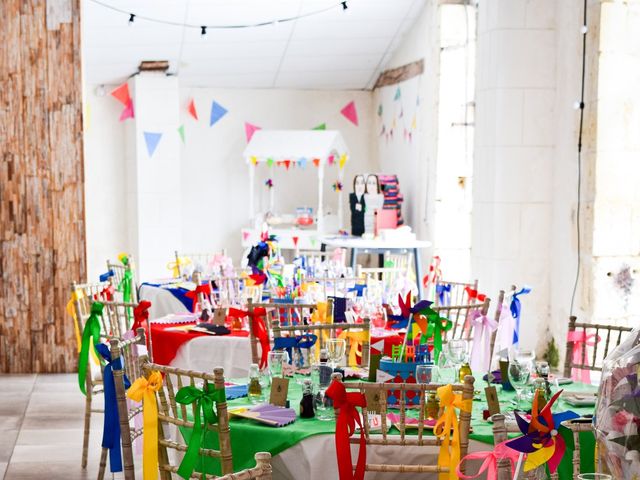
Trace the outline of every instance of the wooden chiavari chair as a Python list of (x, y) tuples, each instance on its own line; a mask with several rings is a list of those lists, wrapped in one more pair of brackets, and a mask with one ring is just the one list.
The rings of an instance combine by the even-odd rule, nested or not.
[(476, 290), (477, 292), (478, 285), (478, 281), (477, 279), (471, 282), (456, 282), (444, 280), (437, 280), (435, 285), (434, 294), (435, 296), (434, 300), (435, 306), (441, 306), (439, 295), (436, 293), (438, 286), (450, 286), (450, 291), (447, 296), (449, 300), (448, 305), (465, 305), (471, 303), (467, 290), (467, 289)]
[(495, 353), (495, 344), (498, 331), (500, 327), (500, 320), (502, 313), (502, 309), (509, 308), (506, 304), (511, 298), (516, 291), (516, 286), (512, 285), (511, 289), (507, 292), (503, 290), (499, 291), (498, 299), (494, 313), (494, 320), (498, 327), (493, 331), (491, 339), (491, 359), (493, 359)]
[[(186, 405), (176, 402), (176, 392), (185, 385), (195, 386), (202, 381), (204, 389), (210, 385), (217, 389), (224, 389), (224, 372), (222, 368), (214, 368), (213, 374), (192, 371), (150, 363), (144, 355), (140, 359), (140, 370), (143, 375), (148, 377), (152, 371), (159, 371), (164, 377), (162, 387), (155, 395), (158, 406), (158, 432), (159, 472), (161, 480), (170, 480), (179, 467), (172, 463), (172, 456), (169, 451), (180, 453), (187, 451), (187, 446), (178, 435), (175, 440), (170, 437), (171, 428), (185, 427), (193, 429), (196, 404)], [(218, 476), (193, 472), (190, 478), (226, 480), (246, 480), (255, 479), (272, 480), (270, 454), (266, 452), (260, 452), (255, 455), (257, 466), (234, 473), (227, 403), (223, 401), (215, 404), (218, 423), (214, 425), (207, 424), (206, 428), (218, 435), (219, 449), (212, 449), (202, 445), (198, 454), (202, 462), (206, 458), (219, 458), (222, 476)], [(123, 450), (125, 438), (141, 435), (137, 431), (132, 433), (129, 421), (142, 411), (138, 410), (127, 415), (121, 415), (121, 430), (123, 437)], [(116, 386), (118, 390), (119, 411), (126, 411), (126, 403), (122, 373), (117, 373)], [(132, 453), (126, 453), (125, 457), (133, 458)], [(131, 451), (130, 441), (126, 448)], [(134, 468), (129, 468), (130, 473)]]
[[(602, 324), (592, 324), (581, 322), (577, 322), (576, 316), (571, 316), (568, 325), (568, 335), (572, 332), (579, 332), (583, 338), (580, 358), (579, 361), (574, 361), (573, 356), (574, 344), (577, 343), (573, 340), (567, 340), (564, 369), (563, 373), (565, 377), (570, 378), (572, 373), (572, 369), (576, 369), (601, 372), (603, 362), (610, 350), (619, 345), (628, 333), (634, 330), (630, 327)], [(592, 351), (588, 352), (589, 347)], [(589, 345), (586, 344), (590, 341)]]
[(113, 282), (114, 286), (118, 287), (125, 276), (125, 271), (130, 271), (132, 278), (131, 298), (129, 301), (136, 303), (138, 302), (138, 286), (136, 278), (133, 258), (128, 255), (128, 264), (124, 265), (121, 263), (115, 263), (107, 260), (107, 271), (113, 271)]
[(455, 339), (460, 339), (471, 340), (473, 330), (470, 321), (472, 313), (478, 311), (485, 316), (488, 312), (490, 303), (490, 298), (486, 298), (482, 303), (462, 305), (438, 306), (433, 308), (440, 316), (449, 319), (452, 323), (452, 328), (445, 332), (445, 338), (442, 340)]
[[(502, 414), (493, 414), (492, 419), (493, 424), (492, 428), (494, 440), (494, 445), (497, 445), (507, 440), (508, 438), (507, 430), (505, 422), (505, 416)], [(512, 480), (511, 462), (507, 459), (497, 459), (497, 480)]]
[[(73, 305), (75, 328), (79, 336), (78, 340), (79, 342), (87, 320), (90, 314), (92, 304), (94, 300), (106, 300), (106, 294), (105, 290), (111, 286), (111, 282), (98, 282), (96, 283), (84, 283), (82, 284), (72, 283), (71, 288)], [(104, 409), (99, 409), (92, 406), (94, 396), (103, 393), (102, 378), (100, 367), (90, 360), (90, 368), (87, 368), (86, 381), (85, 380), (86, 391), (84, 425), (83, 444), (81, 464), (83, 470), (87, 465), (89, 436), (90, 438), (91, 418), (91, 413), (104, 413)], [(107, 331), (106, 324), (101, 320), (101, 328), (102, 332)]]
[[(443, 385), (432, 384), (343, 382), (346, 392), (354, 391), (364, 394), (367, 399), (375, 398), (379, 405), (377, 413), (381, 415), (382, 428), (381, 433), (371, 433), (368, 416), (370, 412), (368, 407), (362, 409), (363, 426), (366, 445), (374, 445), (394, 447), (414, 446), (439, 447), (442, 443), (442, 438), (431, 435), (425, 435), (425, 418), (426, 395), (435, 391)], [(365, 464), (365, 471), (385, 472), (420, 473), (448, 473), (455, 465), (441, 467), (437, 465)], [(400, 435), (389, 435), (387, 423), (387, 394), (389, 390), (400, 392), (398, 407), (400, 411), (400, 421), (393, 424), (400, 430)], [(405, 394), (409, 391), (416, 392), (419, 396), (417, 435), (406, 435), (407, 428), (406, 415), (408, 408), (413, 408), (406, 405)], [(460, 410), (458, 415), (460, 438), (460, 459), (464, 458), (468, 450), (471, 413)], [(464, 383), (452, 385), (454, 392), (461, 393), (463, 400), (473, 400), (474, 376), (465, 376)], [(360, 440), (356, 435), (349, 439), (351, 444), (358, 444)], [(334, 380), (340, 379), (340, 374), (333, 374)], [(461, 473), (465, 472), (464, 462), (461, 466)]]
[(349, 290), (357, 284), (361, 284), (367, 282), (357, 275), (356, 277), (309, 277), (305, 278), (305, 282), (317, 284), (321, 293), (323, 301), (324, 300), (331, 296), (336, 297), (347, 297)]
[[(578, 421), (578, 419), (563, 421), (561, 425), (569, 429), (572, 433), (574, 443), (574, 447), (572, 457), (572, 468), (573, 478), (578, 478), (578, 476), (581, 472), (580, 463), (580, 457), (581, 453), (580, 444), (580, 435), (584, 432), (589, 432), (594, 435), (593, 423), (590, 422)], [(551, 480), (559, 480), (559, 475), (557, 471), (550, 476)]]

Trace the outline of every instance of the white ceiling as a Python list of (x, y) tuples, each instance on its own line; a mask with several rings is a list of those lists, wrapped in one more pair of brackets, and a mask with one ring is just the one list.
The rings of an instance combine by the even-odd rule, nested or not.
[[(89, 0), (83, 0), (83, 62), (85, 78), (88, 84), (117, 84), (136, 72), (141, 60), (169, 60), (171, 73), (178, 74), (182, 85), (248, 88), (352, 89), (371, 88), (401, 41), (404, 33), (413, 25), (426, 0), (348, 0), (348, 9), (343, 11), (337, 0), (98, 0), (103, 3), (136, 15), (180, 23), (175, 26), (146, 21), (140, 17), (129, 27), (129, 15), (112, 10)], [(182, 24), (205, 25), (226, 25), (268, 22), (334, 6), (326, 12), (286, 23), (243, 29), (208, 29), (206, 38), (201, 37), (199, 28), (185, 28)]]

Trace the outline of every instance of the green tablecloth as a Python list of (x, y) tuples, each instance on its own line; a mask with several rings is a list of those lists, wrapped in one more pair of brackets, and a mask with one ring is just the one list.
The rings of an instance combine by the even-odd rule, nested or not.
[[(255, 466), (254, 453), (267, 450), (274, 456), (310, 436), (321, 434), (335, 434), (335, 422), (298, 418), (294, 423), (281, 428), (270, 427), (248, 419), (232, 417), (230, 424), (234, 469), (238, 470)], [(472, 422), (473, 431), (470, 435), (470, 439), (488, 444), (487, 450), (491, 450), (493, 443), (492, 423), (484, 420), (482, 413), (486, 406), (486, 401), (483, 393), (476, 396), (473, 403)], [(580, 434), (581, 455), (581, 472), (594, 472), (594, 457), (595, 441), (592, 432), (584, 432)], [(563, 428), (559, 430), (567, 443), (567, 451), (559, 467), (560, 479), (572, 479), (572, 468), (573, 436), (568, 429)], [(301, 386), (294, 380), (290, 380), (288, 397), (291, 407), (298, 411), (301, 394)], [(593, 414), (593, 407), (573, 407), (560, 399), (556, 405), (555, 411), (571, 410), (579, 414)], [(499, 399), (503, 413), (514, 409), (511, 403), (514, 392), (499, 392)], [(216, 459), (205, 459), (205, 468), (208, 473), (220, 474), (219, 463)], [(576, 383), (565, 386), (567, 390), (591, 392), (595, 391), (597, 387)], [(247, 398), (239, 398), (228, 402), (228, 407), (251, 406)], [(217, 448), (217, 436), (212, 432), (208, 432), (206, 443), (208, 448)], [(187, 442), (191, 434), (191, 429), (179, 428)], [(510, 438), (517, 437), (519, 433), (509, 433)], [(398, 431), (392, 428), (391, 434)], [(484, 388), (483, 384), (476, 386)], [(198, 472), (203, 467), (198, 466)]]

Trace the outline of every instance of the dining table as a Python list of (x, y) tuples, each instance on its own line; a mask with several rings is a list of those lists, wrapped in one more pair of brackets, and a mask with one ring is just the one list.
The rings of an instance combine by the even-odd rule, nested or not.
[[(253, 466), (254, 454), (263, 450), (272, 453), (273, 479), (296, 480), (300, 479), (319, 480), (339, 478), (336, 458), (335, 439), (335, 420), (308, 419), (298, 418), (291, 424), (281, 427), (268, 426), (252, 420), (230, 415), (230, 430), (234, 469), (238, 470)], [(437, 463), (438, 447), (389, 446), (371, 445), (367, 447), (367, 462), (382, 464), (414, 464)], [(483, 419), (483, 410), (487, 409), (481, 382), (476, 381), (476, 389), (472, 410), (469, 452), (489, 451), (493, 449), (492, 422)], [(591, 431), (579, 433), (582, 472), (594, 472), (595, 437)], [(572, 460), (574, 441), (572, 432), (564, 427), (558, 430), (565, 440), (567, 449), (558, 469), (560, 480), (572, 479)], [(296, 375), (289, 380), (288, 399), (292, 408), (298, 411), (302, 392), (299, 380), (305, 377)], [(570, 406), (561, 396), (555, 405), (554, 412), (571, 410), (580, 415), (589, 415), (594, 413), (594, 406)], [(502, 412), (514, 411), (514, 392), (499, 390), (498, 396)], [(369, 471), (366, 475), (367, 480), (407, 479), (406, 474), (379, 474)], [(573, 392), (594, 393), (597, 387), (576, 382), (565, 387)], [(247, 397), (228, 399), (228, 409), (252, 406)], [(216, 459), (207, 459), (203, 468), (214, 473), (219, 470)], [(467, 474), (475, 473), (479, 466), (479, 462), (470, 462), (467, 466)], [(217, 437), (213, 436), (207, 437), (208, 448), (217, 448)], [(191, 429), (181, 427), (181, 432), (186, 441), (190, 439)], [(520, 435), (511, 423), (508, 435), (511, 439)], [(352, 460), (357, 458), (358, 445), (352, 445)], [(392, 427), (388, 435), (399, 434), (398, 430)], [(420, 478), (438, 478), (436, 474), (432, 476), (426, 475)], [(246, 379), (236, 379), (237, 383), (246, 383)]]

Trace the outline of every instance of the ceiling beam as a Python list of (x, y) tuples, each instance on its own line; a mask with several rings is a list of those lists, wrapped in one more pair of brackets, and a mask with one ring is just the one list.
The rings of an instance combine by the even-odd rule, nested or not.
[(383, 71), (379, 76), (373, 88), (374, 89), (399, 83), (407, 80), (422, 74), (424, 70), (424, 59), (419, 60), (393, 69)]

